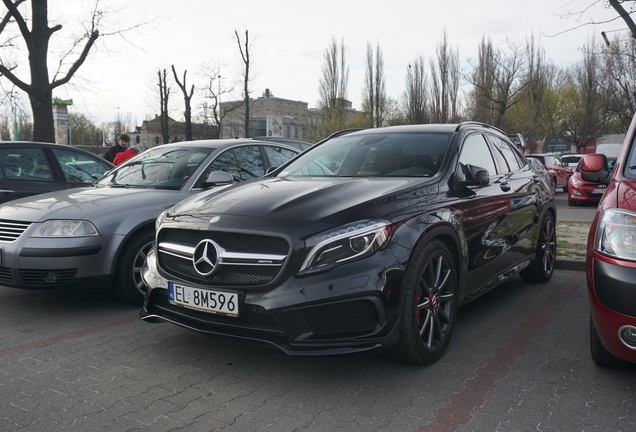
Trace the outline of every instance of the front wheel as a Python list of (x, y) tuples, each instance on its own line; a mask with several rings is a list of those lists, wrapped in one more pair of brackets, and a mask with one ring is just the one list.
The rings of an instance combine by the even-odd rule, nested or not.
[(405, 296), (400, 327), (400, 338), (398, 344), (389, 352), (392, 356), (404, 362), (423, 365), (432, 363), (438, 360), (448, 347), (455, 324), (455, 319), (457, 304), (457, 274), (453, 258), (446, 246), (438, 240), (434, 240), (418, 247), (405, 279)]
[(130, 303), (141, 305), (144, 299), (145, 293), (145, 286), (141, 277), (141, 271), (147, 255), (153, 246), (155, 238), (154, 230), (146, 229), (139, 232), (132, 236), (125, 245), (121, 253), (116, 266), (113, 289), (116, 295), (121, 299)]
[(556, 230), (554, 217), (551, 212), (547, 211), (540, 226), (540, 230), (536, 247), (536, 255), (535, 259), (527, 268), (520, 272), (520, 275), (523, 279), (534, 282), (546, 282), (550, 280), (553, 273), (556, 256)]

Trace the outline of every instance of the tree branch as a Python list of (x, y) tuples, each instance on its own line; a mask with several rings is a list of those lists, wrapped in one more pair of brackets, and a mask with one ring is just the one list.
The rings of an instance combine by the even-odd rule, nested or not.
[(76, 72), (86, 59), (89, 52), (92, 47), (99, 36), (99, 30), (94, 30), (88, 39), (87, 43), (84, 48), (78, 59), (73, 64), (67, 73), (62, 79), (58, 80), (52, 82), (49, 87), (52, 89), (60, 86), (65, 84), (70, 81), (75, 72)]

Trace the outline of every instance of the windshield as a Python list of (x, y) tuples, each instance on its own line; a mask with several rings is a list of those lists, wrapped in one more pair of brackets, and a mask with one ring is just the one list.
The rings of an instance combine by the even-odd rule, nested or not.
[(429, 177), (434, 175), (438, 170), (451, 137), (451, 133), (397, 133), (372, 133), (367, 134), (343, 135), (305, 152), (279, 173), (277, 177), (388, 177)]
[(110, 172), (94, 184), (98, 186), (125, 187), (142, 187), (178, 190), (196, 170), (214, 149), (210, 148), (180, 147), (163, 147), (159, 146), (148, 150), (134, 157)]

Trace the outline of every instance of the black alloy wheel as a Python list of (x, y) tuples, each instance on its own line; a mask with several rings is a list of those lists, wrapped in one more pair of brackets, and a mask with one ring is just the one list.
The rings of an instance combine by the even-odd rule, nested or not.
[(532, 263), (527, 268), (520, 272), (520, 275), (523, 279), (534, 282), (546, 282), (550, 280), (553, 274), (556, 257), (556, 229), (554, 217), (550, 211), (546, 211), (542, 222), (540, 228), (536, 250), (536, 256)]
[(424, 245), (420, 244), (405, 278), (405, 300), (403, 308), (399, 342), (389, 353), (394, 357), (404, 362), (423, 365), (433, 363), (441, 357), (448, 347), (455, 324), (457, 304), (457, 275), (454, 261), (447, 247), (440, 240), (434, 240)]

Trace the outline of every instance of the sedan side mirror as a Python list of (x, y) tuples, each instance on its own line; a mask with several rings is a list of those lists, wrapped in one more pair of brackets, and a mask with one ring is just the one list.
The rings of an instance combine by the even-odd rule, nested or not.
[(234, 180), (232, 175), (223, 171), (212, 171), (208, 176), (202, 184), (203, 187), (216, 186), (232, 184)]
[(611, 172), (608, 163), (606, 155), (602, 154), (591, 154), (584, 157), (581, 161), (581, 177), (586, 181), (609, 184), (611, 180), (610, 176)]

